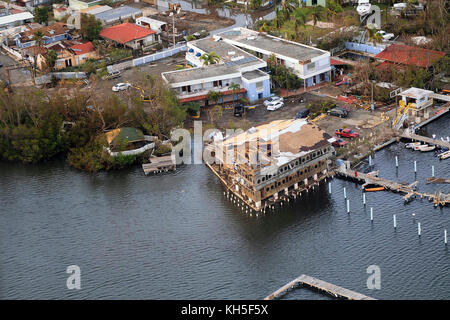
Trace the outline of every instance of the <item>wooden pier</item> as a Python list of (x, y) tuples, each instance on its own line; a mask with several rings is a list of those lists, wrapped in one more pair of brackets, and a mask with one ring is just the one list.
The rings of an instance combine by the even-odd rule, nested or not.
[(436, 184), (450, 184), (450, 179), (443, 178), (431, 177), (429, 178), (427, 178), (427, 184), (431, 184), (429, 183)]
[(171, 155), (170, 156), (166, 156), (150, 158), (150, 163), (143, 164), (142, 167), (144, 171), (144, 174), (147, 175), (151, 173), (158, 173), (162, 172), (175, 171), (176, 169), (176, 164), (175, 157)]
[(302, 274), (302, 275), (290, 282), (280, 288), (265, 298), (264, 300), (272, 300), (277, 298), (285, 294), (290, 290), (298, 286), (304, 286), (322, 291), (332, 296), (337, 298), (341, 298), (351, 300), (377, 300), (372, 298), (348, 289), (334, 285), (330, 283), (321, 280), (307, 275)]
[(400, 183), (383, 178), (378, 177), (347, 169), (342, 165), (337, 171), (338, 175), (356, 180), (363, 183), (363, 187), (367, 185), (375, 185), (382, 186), (386, 189), (395, 192), (402, 193), (404, 194), (403, 198), (405, 202), (409, 202), (416, 197), (424, 198), (428, 198), (429, 201), (433, 202), (434, 206), (444, 206), (450, 204), (450, 194), (445, 194), (438, 192), (432, 194), (416, 192), (415, 187), (418, 183), (418, 181), (408, 184)]
[(429, 145), (433, 145), (448, 148), (450, 151), (450, 142), (434, 139), (426, 137), (405, 131), (404, 133), (400, 134), (400, 137), (412, 140), (414, 141), (418, 141), (423, 142)]

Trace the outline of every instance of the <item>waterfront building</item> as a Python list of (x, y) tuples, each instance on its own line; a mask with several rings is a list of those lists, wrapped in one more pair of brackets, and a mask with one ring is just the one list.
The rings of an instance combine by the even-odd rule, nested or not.
[(433, 91), (413, 87), (403, 91), (399, 94), (402, 99), (402, 104), (407, 107), (406, 111), (405, 111), (410, 118), (409, 119), (410, 121), (414, 121), (415, 123), (419, 123), (427, 119), (432, 116), (431, 111), (433, 107)]
[(207, 166), (218, 176), (228, 189), (254, 209), (259, 211), (266, 205), (277, 201), (282, 197), (297, 193), (309, 188), (328, 176), (328, 167), (327, 160), (332, 154), (334, 150), (331, 144), (335, 139), (322, 130), (316, 125), (304, 119), (290, 119), (288, 120), (277, 120), (222, 139), (216, 138), (212, 144), (208, 146), (210, 152), (214, 153), (215, 163)]

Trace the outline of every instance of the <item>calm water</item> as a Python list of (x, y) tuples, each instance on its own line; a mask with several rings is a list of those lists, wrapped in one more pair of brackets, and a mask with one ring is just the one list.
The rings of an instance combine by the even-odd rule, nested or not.
[[(62, 160), (35, 166), (0, 164), (0, 298), (14, 299), (23, 298), (165, 299), (259, 299), (303, 273), (382, 299), (404, 298), (409, 299), (450, 299), (450, 251), (443, 243), (443, 229), (450, 230), (450, 208), (436, 209), (425, 200), (416, 200), (405, 206), (400, 195), (387, 192), (368, 193), (366, 209), (362, 204), (362, 193), (359, 185), (347, 181), (332, 180), (332, 196), (325, 185), (282, 210), (256, 219), (248, 217), (226, 200), (220, 182), (202, 165), (185, 166), (174, 174), (146, 177), (138, 167), (122, 171), (91, 175), (69, 168)], [(431, 175), (431, 165), (435, 165), (437, 176), (450, 178), (450, 160), (439, 161), (430, 153), (407, 152), (401, 142), (376, 154), (374, 169), (379, 169), (382, 176), (409, 182), (419, 179), (419, 190), (430, 191), (440, 189), (450, 193), (449, 185), (425, 185), (425, 178)], [(74, 264), (80, 266), (82, 289), (75, 292), (66, 289), (66, 267)], [(366, 289), (366, 268), (373, 264), (381, 267), (381, 290)], [(450, 135), (448, 116), (429, 125), (426, 134)], [(327, 299), (322, 295), (302, 288), (287, 295), (286, 299)], [(343, 196), (343, 187), (347, 188), (351, 212), (347, 215)], [(413, 159), (419, 161), (417, 178), (413, 172)], [(422, 223), (422, 238), (417, 237), (417, 221)], [(394, 230), (392, 220), (393, 213), (397, 214), (398, 228)], [(397, 173), (394, 163), (395, 154), (399, 156), (400, 167)], [(369, 206), (374, 208), (374, 223), (370, 222)]]

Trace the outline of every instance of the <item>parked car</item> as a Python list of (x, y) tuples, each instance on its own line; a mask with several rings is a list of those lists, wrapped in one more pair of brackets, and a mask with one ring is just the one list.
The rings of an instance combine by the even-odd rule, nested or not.
[(385, 31), (381, 30), (376, 33), (382, 36), (384, 40), (392, 40), (390, 39), (394, 38), (394, 34), (392, 33), (386, 33)]
[(269, 98), (264, 101), (263, 104), (267, 107), (269, 105), (278, 101), (284, 102), (284, 99), (281, 97), (275, 96), (273, 96)]
[(129, 83), (119, 83), (117, 84), (112, 87), (112, 91), (116, 92), (126, 90), (131, 86)]
[(350, 108), (347, 106), (336, 106), (335, 108), (341, 109), (342, 110), (346, 112), (347, 114), (347, 116), (350, 112)]
[(351, 138), (355, 138), (359, 137), (359, 133), (354, 131), (350, 129), (337, 129), (335, 133), (337, 135), (341, 137)]
[(284, 102), (282, 101), (277, 101), (273, 102), (274, 103), (268, 105), (267, 108), (268, 111), (273, 111), (277, 110), (282, 107), (284, 106)]
[(346, 111), (339, 108), (334, 108), (328, 111), (329, 116), (330, 115), (339, 117), (343, 118), (347, 117), (348, 113)]
[(234, 108), (234, 116), (238, 117), (242, 117), (244, 112), (244, 106), (241, 104), (236, 104)]
[(309, 109), (305, 108), (303, 109), (302, 109), (298, 112), (297, 113), (295, 117), (295, 119), (298, 119), (305, 118), (309, 115), (310, 111)]
[(344, 140), (340, 138), (336, 138), (336, 141), (335, 141), (331, 144), (335, 147), (342, 147), (349, 143), (349, 142)]
[(121, 77), (121, 74), (119, 70), (115, 70), (111, 72), (110, 71), (108, 75), (104, 77), (104, 80), (108, 80), (115, 79)]

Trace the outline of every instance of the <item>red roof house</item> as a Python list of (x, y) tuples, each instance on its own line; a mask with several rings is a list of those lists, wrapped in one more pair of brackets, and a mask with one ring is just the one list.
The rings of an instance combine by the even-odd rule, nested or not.
[(155, 43), (158, 39), (155, 31), (147, 28), (142, 27), (132, 23), (126, 23), (116, 25), (103, 29), (100, 33), (100, 37), (125, 45), (134, 49), (138, 49), (144, 46)]
[(91, 42), (87, 42), (85, 43), (77, 44), (70, 47), (75, 54), (76, 55), (82, 55), (91, 52), (95, 51), (95, 49), (92, 43)]
[(409, 46), (400, 44), (392, 44), (382, 51), (375, 56), (376, 59), (384, 60), (386, 62), (401, 64), (406, 65), (411, 65), (419, 67), (427, 68), (433, 64), (441, 58), (446, 55), (445, 52), (435, 51), (422, 48)]

